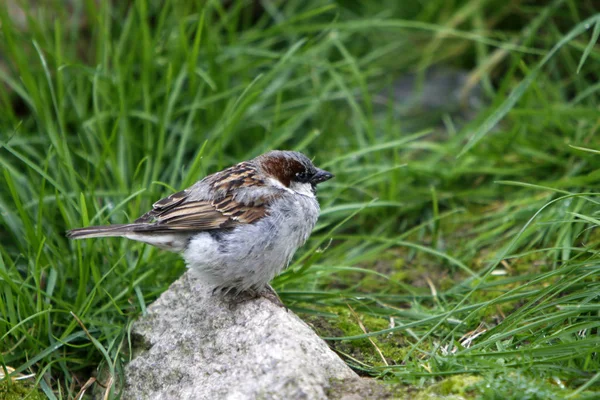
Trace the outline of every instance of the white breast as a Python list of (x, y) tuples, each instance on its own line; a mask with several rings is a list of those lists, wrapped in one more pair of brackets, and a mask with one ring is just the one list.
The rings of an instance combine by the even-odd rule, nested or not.
[[(274, 202), (269, 209), (267, 216), (252, 224), (238, 226), (231, 231), (216, 238), (205, 232), (195, 235), (190, 241), (183, 255), (189, 267), (194, 269), (205, 279), (216, 287), (233, 287), (239, 291), (260, 290), (277, 274), (287, 266), (295, 252), (308, 238), (318, 218), (319, 206), (310, 188), (306, 195), (290, 194)], [(305, 186), (298, 189), (306, 192)]]

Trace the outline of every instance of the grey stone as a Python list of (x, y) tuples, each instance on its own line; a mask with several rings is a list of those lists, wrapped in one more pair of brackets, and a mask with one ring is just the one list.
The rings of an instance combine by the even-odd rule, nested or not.
[(441, 66), (437, 66), (424, 71), (422, 75), (414, 73), (406, 74), (391, 82), (388, 87), (373, 96), (374, 109), (380, 117), (387, 119), (391, 116), (402, 123), (403, 129), (408, 132), (434, 128), (440, 128), (447, 129), (444, 120), (444, 116), (450, 116), (456, 129), (460, 129), (467, 123), (475, 118), (487, 102), (482, 84), (474, 84), (471, 88), (471, 71), (459, 70)]
[(234, 306), (216, 296), (212, 296), (209, 288), (193, 277), (189, 270), (148, 308), (148, 313), (133, 325), (134, 357), (126, 368), (126, 380), (123, 399), (300, 399), (353, 398), (351, 394), (339, 389), (348, 386), (355, 394), (370, 385), (360, 378), (295, 314), (263, 298), (248, 301)]
[[(470, 71), (452, 69), (447, 67), (439, 66), (428, 69), (424, 72), (423, 81), (419, 84), (419, 75), (414, 73), (408, 74), (392, 82), (392, 93), (395, 103), (412, 112), (416, 109), (421, 109), (426, 112), (436, 111), (447, 112), (453, 112), (469, 110), (480, 110), (484, 105), (484, 94), (481, 85), (476, 85), (467, 92), (463, 92), (468, 85)], [(384, 91), (383, 98), (387, 101), (386, 93)]]

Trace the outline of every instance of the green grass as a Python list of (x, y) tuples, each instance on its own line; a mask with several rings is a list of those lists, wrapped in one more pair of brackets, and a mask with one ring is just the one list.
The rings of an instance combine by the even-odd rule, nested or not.
[[(179, 257), (141, 244), (117, 239), (70, 242), (63, 236), (66, 229), (92, 224), (124, 223), (142, 214), (158, 199), (224, 167), (274, 148), (301, 150), (337, 175), (319, 191), (323, 214), (308, 244), (299, 251), (292, 266), (273, 282), (285, 303), (310, 323), (358, 373), (403, 385), (406, 396), (455, 395), (468, 398), (505, 399), (597, 398), (600, 394), (600, 245), (599, 60), (600, 13), (591, 1), (569, 0), (548, 2), (475, 0), (413, 2), (381, 1), (264, 1), (262, 9), (250, 1), (220, 2), (153, 2), (97, 2), (78, 1), (73, 9), (37, 6), (27, 11), (26, 28), (4, 6), (0, 7), (0, 337), (0, 371), (36, 375), (33, 379), (4, 384), (39, 388), (50, 398), (73, 398), (99, 368), (119, 381), (130, 353), (126, 340), (132, 321), (186, 269)], [(484, 105), (475, 108), (448, 95), (441, 109), (406, 107), (411, 98), (393, 99), (393, 85), (402, 76), (415, 73), (418, 87), (428, 82), (425, 70), (432, 65), (466, 70)]]

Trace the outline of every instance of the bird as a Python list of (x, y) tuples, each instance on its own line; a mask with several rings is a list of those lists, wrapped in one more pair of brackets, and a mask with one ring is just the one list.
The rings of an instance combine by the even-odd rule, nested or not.
[(146, 243), (162, 249), (181, 254), (188, 268), (194, 270), (197, 276), (213, 288), (213, 293), (230, 294), (243, 299), (263, 296), (281, 306), (281, 301), (268, 282), (288, 266), (297, 249), (307, 241), (319, 217), (320, 208), (316, 195), (316, 186), (334, 177), (332, 173), (316, 167), (308, 157), (300, 152), (283, 150), (273, 150), (248, 161), (244, 161), (205, 177), (186, 189), (170, 195), (154, 203), (151, 209), (132, 223), (84, 227), (67, 231), (67, 237), (74, 239), (109, 237), (121, 237)]

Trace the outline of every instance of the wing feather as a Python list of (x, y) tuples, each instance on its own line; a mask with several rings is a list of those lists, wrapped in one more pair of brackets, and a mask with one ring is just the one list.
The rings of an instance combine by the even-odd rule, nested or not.
[(270, 195), (249, 200), (241, 201), (236, 197), (237, 190), (241, 188), (248, 189), (254, 187), (265, 190), (265, 180), (253, 164), (244, 162), (206, 178), (201, 183), (211, 184), (215, 195), (214, 199), (194, 199), (194, 187), (173, 194), (156, 202), (151, 210), (139, 218), (134, 222), (147, 224), (135, 230), (147, 232), (182, 231), (200, 231), (234, 227), (241, 224), (250, 224), (264, 217), (268, 212), (268, 207), (280, 194), (276, 188)]

